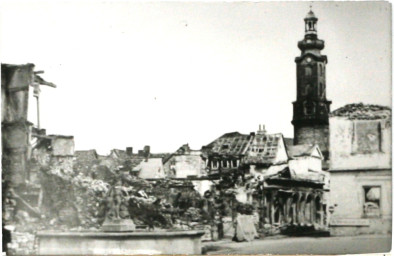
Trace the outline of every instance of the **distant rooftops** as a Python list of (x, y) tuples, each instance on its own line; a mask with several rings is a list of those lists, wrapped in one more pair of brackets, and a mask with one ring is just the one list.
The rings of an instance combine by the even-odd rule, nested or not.
[(330, 113), (330, 117), (345, 117), (352, 120), (368, 120), (387, 119), (391, 118), (391, 108), (386, 106), (368, 104), (358, 103), (353, 104), (348, 104)]

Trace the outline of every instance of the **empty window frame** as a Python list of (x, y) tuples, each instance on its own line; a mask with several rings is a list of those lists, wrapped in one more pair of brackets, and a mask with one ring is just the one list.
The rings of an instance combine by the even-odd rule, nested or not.
[(364, 202), (363, 207), (363, 215), (368, 218), (372, 217), (380, 217), (381, 215), (381, 187), (379, 186), (364, 186), (363, 189)]

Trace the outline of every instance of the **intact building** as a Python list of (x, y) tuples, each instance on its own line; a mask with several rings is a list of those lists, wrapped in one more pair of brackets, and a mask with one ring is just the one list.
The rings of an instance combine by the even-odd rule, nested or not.
[(297, 98), (293, 105), (293, 118), (292, 123), (294, 127), (294, 145), (299, 145), (306, 144), (311, 145), (318, 144), (325, 158), (328, 159), (329, 153), (329, 128), (328, 117), (330, 110), (331, 101), (326, 99), (326, 82), (325, 75), (327, 60), (326, 56), (322, 55), (320, 51), (324, 49), (324, 41), (318, 39), (316, 26), (318, 19), (311, 10), (305, 18), (305, 35), (303, 40), (298, 42), (298, 47), (301, 51), (301, 55), (295, 58), (297, 69)]

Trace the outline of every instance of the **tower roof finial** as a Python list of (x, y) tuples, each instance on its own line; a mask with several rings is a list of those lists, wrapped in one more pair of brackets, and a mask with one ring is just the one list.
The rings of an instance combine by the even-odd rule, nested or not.
[(313, 11), (312, 10), (312, 4), (310, 4), (310, 10), (307, 14), (304, 20), (308, 20), (306, 19), (312, 20), (316, 20), (316, 21), (318, 20)]

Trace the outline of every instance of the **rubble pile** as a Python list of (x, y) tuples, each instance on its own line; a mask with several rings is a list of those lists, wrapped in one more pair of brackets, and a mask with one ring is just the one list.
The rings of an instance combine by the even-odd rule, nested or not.
[(387, 119), (391, 118), (391, 108), (385, 106), (365, 104), (361, 103), (357, 103), (355, 104), (348, 104), (332, 112), (331, 112), (330, 116), (346, 117), (350, 119), (351, 120), (357, 119), (358, 120), (368, 120)]
[[(43, 192), (43, 199), (40, 207), (41, 212), (45, 213), (40, 221), (42, 227), (34, 230), (50, 229), (55, 230), (78, 230), (82, 229), (94, 230), (99, 228), (104, 221), (105, 217), (106, 203), (106, 195), (111, 186), (111, 181), (105, 181), (87, 176), (81, 173), (77, 174), (64, 173), (60, 170), (43, 168), (40, 175), (41, 185)], [(135, 224), (152, 228), (171, 228), (178, 218), (186, 223), (191, 219), (194, 221), (202, 221), (201, 213), (202, 199), (198, 192), (193, 189), (193, 184), (189, 181), (162, 180), (154, 181), (148, 181), (131, 175), (127, 172), (120, 172), (122, 180), (122, 190), (127, 192), (127, 197), (123, 198), (126, 203), (121, 210), (120, 214), (124, 217), (133, 219)]]
[(43, 191), (43, 198), (42, 209), (46, 214), (44, 217), (51, 225), (55, 229), (69, 229), (77, 226), (88, 229), (94, 227), (98, 228), (103, 220), (104, 216), (103, 210), (101, 204), (109, 188), (109, 184), (101, 180), (96, 180), (81, 173), (74, 176), (51, 170), (44, 170), (42, 173), (41, 184)]

